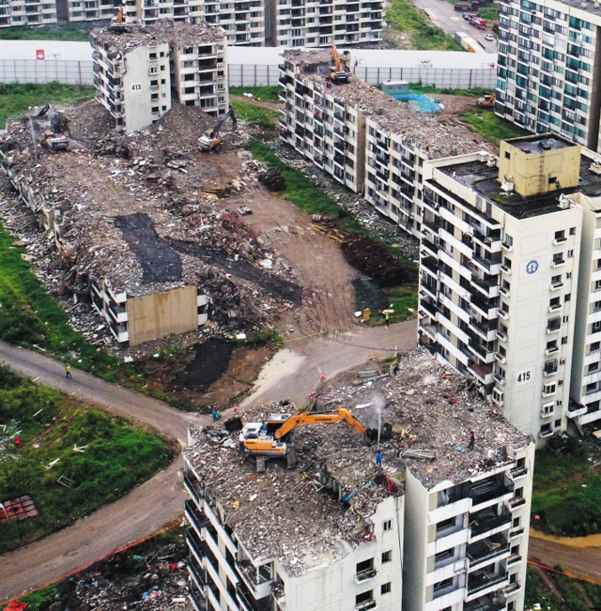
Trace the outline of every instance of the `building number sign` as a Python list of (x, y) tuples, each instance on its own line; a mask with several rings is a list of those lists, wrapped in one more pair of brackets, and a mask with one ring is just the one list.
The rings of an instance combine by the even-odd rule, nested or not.
[(532, 380), (533, 379), (532, 374), (532, 370), (527, 370), (519, 372), (518, 371), (516, 378), (516, 385), (521, 385), (526, 383)]
[(537, 261), (535, 260), (531, 260), (531, 261), (527, 263), (526, 268), (527, 273), (531, 275), (537, 272), (539, 265)]
[(140, 83), (132, 83), (131, 87), (132, 91), (141, 91), (142, 89), (142, 84)]

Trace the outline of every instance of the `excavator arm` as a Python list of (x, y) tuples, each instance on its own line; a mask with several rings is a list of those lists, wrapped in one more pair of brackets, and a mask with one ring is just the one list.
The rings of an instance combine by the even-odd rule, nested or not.
[(281, 438), (298, 426), (312, 424), (333, 424), (341, 422), (345, 422), (360, 433), (367, 436), (368, 432), (367, 428), (349, 411), (340, 407), (336, 412), (308, 413), (303, 413), (292, 416), (273, 434), (276, 440)]
[(336, 67), (336, 71), (339, 72), (341, 71), (341, 62), (340, 57), (336, 49), (336, 47), (334, 43), (332, 45), (332, 57)]

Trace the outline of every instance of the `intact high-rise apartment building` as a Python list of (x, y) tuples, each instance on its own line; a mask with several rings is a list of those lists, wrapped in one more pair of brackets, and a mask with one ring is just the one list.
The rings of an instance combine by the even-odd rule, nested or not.
[(598, 2), (543, 0), (535, 2), (528, 0), (501, 0), (498, 51), (498, 77), (496, 107), (495, 111), (498, 115), (534, 132), (543, 133), (551, 132), (559, 134), (594, 151), (601, 151), (599, 139), (601, 91), (597, 85), (601, 76), (599, 29), (601, 25), (601, 9)]

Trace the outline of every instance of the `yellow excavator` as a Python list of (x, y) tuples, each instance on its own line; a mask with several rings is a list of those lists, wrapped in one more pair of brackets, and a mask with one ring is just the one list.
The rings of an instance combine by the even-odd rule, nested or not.
[(342, 69), (343, 68), (341, 59), (336, 49), (335, 44), (332, 44), (332, 61), (333, 63), (330, 69), (330, 73), (329, 78), (331, 82), (338, 85), (339, 84), (349, 83), (349, 75), (347, 71)]
[(118, 9), (117, 15), (112, 17), (110, 22), (109, 29), (113, 32), (118, 33), (122, 33), (127, 30), (126, 21), (124, 10), (121, 6)]
[(242, 453), (247, 456), (251, 455), (256, 456), (258, 472), (264, 471), (265, 459), (271, 457), (278, 457), (287, 458), (289, 468), (294, 468), (296, 461), (292, 436), (294, 429), (298, 426), (312, 424), (333, 424), (345, 422), (360, 433), (371, 439), (377, 439), (377, 431), (366, 427), (348, 410), (341, 408), (330, 412), (310, 412), (293, 415), (285, 414), (272, 414), (260, 422), (247, 423), (243, 428), (239, 437), (239, 446)]

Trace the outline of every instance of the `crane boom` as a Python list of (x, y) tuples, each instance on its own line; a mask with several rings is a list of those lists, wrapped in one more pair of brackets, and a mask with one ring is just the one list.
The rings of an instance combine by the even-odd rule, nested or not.
[(367, 436), (368, 432), (367, 428), (348, 410), (341, 408), (334, 412), (310, 413), (304, 413), (293, 415), (279, 428), (275, 431), (274, 436), (276, 440), (281, 438), (298, 426), (310, 424), (332, 424), (341, 422), (345, 422), (360, 433)]

